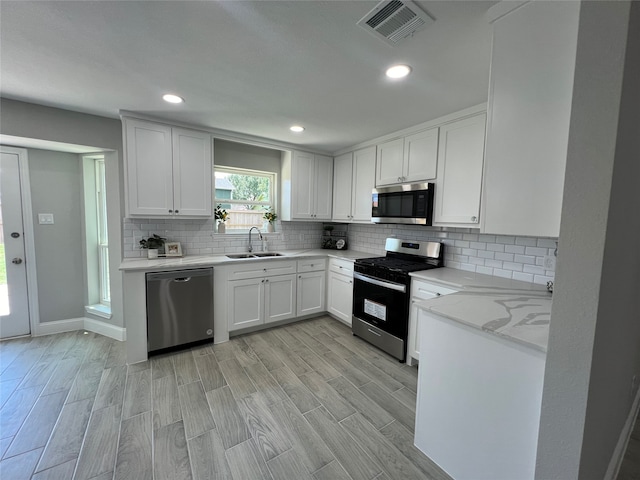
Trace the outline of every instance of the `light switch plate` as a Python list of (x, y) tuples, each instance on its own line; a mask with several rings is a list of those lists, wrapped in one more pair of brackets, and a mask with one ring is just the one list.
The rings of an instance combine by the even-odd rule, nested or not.
[(39, 213), (38, 216), (38, 223), (42, 225), (49, 225), (54, 224), (54, 218), (53, 214), (49, 213)]

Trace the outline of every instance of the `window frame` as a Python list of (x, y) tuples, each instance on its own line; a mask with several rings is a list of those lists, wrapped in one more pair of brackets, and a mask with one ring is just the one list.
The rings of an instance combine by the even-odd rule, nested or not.
[(96, 216), (98, 243), (98, 269), (99, 303), (108, 307), (111, 305), (110, 298), (109, 259), (108, 242), (107, 207), (106, 190), (106, 170), (104, 157), (95, 159), (95, 177), (96, 199)]
[[(278, 176), (277, 172), (236, 167), (232, 167), (221, 165), (214, 165), (213, 173), (214, 177), (213, 195), (214, 209), (218, 204), (241, 205), (253, 205), (265, 208), (265, 212), (270, 208), (277, 213), (278, 204), (277, 200), (278, 190), (277, 186)], [(269, 202), (260, 201), (225, 199), (216, 197), (215, 176), (217, 172), (229, 174), (244, 175), (250, 176), (265, 177), (270, 180)], [(246, 233), (246, 229), (234, 228), (227, 227), (226, 234), (242, 233)]]

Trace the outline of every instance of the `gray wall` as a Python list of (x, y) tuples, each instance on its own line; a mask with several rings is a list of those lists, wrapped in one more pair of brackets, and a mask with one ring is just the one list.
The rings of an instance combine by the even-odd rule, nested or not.
[[(35, 242), (39, 309), (41, 323), (80, 317), (84, 317), (84, 270), (82, 237), (82, 177), (79, 157), (75, 154), (29, 149), (28, 153)], [(38, 213), (52, 213), (54, 217), (54, 225), (38, 225)]]
[(278, 150), (265, 148), (216, 139), (214, 142), (214, 161), (216, 165), (267, 171), (280, 174), (281, 168), (280, 160), (282, 151)]
[[(640, 331), (638, 293), (640, 289), (640, 258), (636, 246), (628, 241), (640, 234), (640, 218), (635, 211), (640, 202), (638, 157), (640, 150), (638, 135), (640, 104), (637, 88), (639, 83), (640, 49), (638, 44), (640, 31), (639, 3), (633, 5), (633, 23), (629, 24), (629, 2), (583, 2), (581, 8), (577, 56), (558, 260), (542, 405), (536, 473), (536, 479), (603, 479), (631, 411), (634, 392), (630, 391), (632, 375), (640, 373)], [(630, 35), (625, 61), (625, 49), (628, 31)]]
[(124, 326), (122, 276), (118, 269), (122, 258), (122, 229), (121, 220), (124, 215), (123, 182), (122, 127), (120, 120), (74, 112), (2, 98), (0, 98), (0, 110), (2, 114), (0, 125), (0, 133), (20, 137), (96, 147), (96, 151), (105, 151), (110, 259), (112, 319), (104, 321), (120, 327)]

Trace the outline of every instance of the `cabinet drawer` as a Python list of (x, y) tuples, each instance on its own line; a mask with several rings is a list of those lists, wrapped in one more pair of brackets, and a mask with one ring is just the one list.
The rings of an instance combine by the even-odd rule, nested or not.
[(278, 261), (280, 260), (272, 260), (265, 262), (259, 262), (249, 261), (245, 264), (229, 267), (228, 274), (228, 280), (236, 280), (253, 278), (265, 276), (279, 275), (296, 273), (296, 261), (292, 260)]
[(353, 274), (354, 266), (354, 262), (346, 260), (331, 258), (329, 262), (329, 270), (340, 274), (351, 275)]
[(326, 258), (312, 258), (314, 259), (297, 260), (297, 269), (298, 273), (308, 272), (315, 271), (324, 271), (326, 268)]
[(426, 282), (419, 280), (412, 280), (411, 287), (411, 298), (424, 299), (424, 300), (447, 294), (457, 293), (457, 290)]

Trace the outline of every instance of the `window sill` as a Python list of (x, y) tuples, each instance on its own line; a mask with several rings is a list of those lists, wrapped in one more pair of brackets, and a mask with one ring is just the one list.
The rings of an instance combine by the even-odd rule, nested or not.
[(85, 310), (86, 312), (99, 317), (107, 319), (111, 319), (112, 315), (110, 307), (102, 304), (95, 304), (91, 305), (85, 306)]

